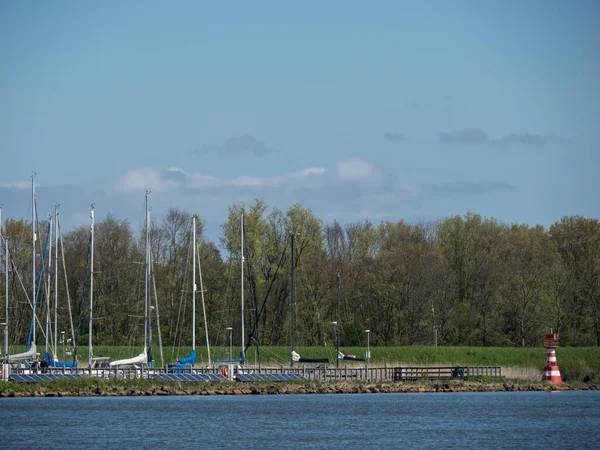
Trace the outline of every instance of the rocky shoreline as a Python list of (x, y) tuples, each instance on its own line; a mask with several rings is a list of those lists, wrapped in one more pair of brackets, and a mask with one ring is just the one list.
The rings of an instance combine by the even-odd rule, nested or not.
[(0, 398), (15, 397), (95, 397), (118, 396), (174, 396), (197, 395), (275, 395), (298, 394), (404, 393), (468, 392), (556, 391), (577, 390), (600, 390), (596, 384), (575, 384), (565, 383), (558, 385), (543, 383), (530, 383), (526, 384), (506, 382), (502, 383), (481, 383), (467, 382), (428, 384), (398, 383), (379, 383), (373, 384), (353, 382), (331, 383), (270, 383), (166, 383), (156, 384), (148, 387), (130, 386), (96, 386), (57, 388), (34, 385), (19, 385), (17, 389), (4, 388), (0, 390)]

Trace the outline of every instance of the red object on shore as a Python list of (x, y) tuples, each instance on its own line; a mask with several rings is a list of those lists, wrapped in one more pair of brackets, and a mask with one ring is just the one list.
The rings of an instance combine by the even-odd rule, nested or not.
[(556, 333), (551, 332), (545, 336), (544, 345), (546, 349), (547, 361), (543, 374), (543, 380), (558, 384), (562, 383), (562, 379), (556, 357), (555, 350), (559, 345), (559, 339)]

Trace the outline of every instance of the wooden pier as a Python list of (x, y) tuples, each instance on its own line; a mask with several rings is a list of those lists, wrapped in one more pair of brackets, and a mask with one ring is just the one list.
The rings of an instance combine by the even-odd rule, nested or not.
[(394, 368), (393, 381), (411, 381), (428, 379), (437, 380), (459, 378), (467, 378), (477, 376), (502, 377), (501, 366), (446, 366), (444, 367), (398, 367)]
[[(268, 367), (256, 367), (228, 365), (229, 376), (218, 378), (225, 382), (237, 379), (235, 374), (267, 375), (290, 374), (298, 375), (307, 380), (326, 382), (356, 381), (383, 382), (395, 382), (435, 380), (464, 379), (476, 376), (502, 377), (501, 366), (454, 366), (432, 367), (403, 366), (397, 367), (378, 367), (362, 368), (350, 367), (332, 368), (324, 366)], [(182, 374), (222, 375), (222, 366), (207, 368), (181, 369), (151, 368), (80, 368), (76, 369), (62, 368), (29, 369), (13, 368), (9, 371), (13, 374), (53, 374), (59, 377), (79, 377), (86, 376), (107, 379), (113, 378), (122, 379), (152, 379), (157, 375), (177, 373)]]

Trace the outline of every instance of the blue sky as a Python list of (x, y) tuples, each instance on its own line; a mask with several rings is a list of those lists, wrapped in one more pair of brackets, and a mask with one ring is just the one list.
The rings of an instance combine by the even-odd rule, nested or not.
[(144, 189), (151, 189), (152, 214), (159, 217), (172, 205), (198, 214), (206, 221), (209, 237), (216, 240), (230, 204), (262, 197), (268, 205), (285, 209), (298, 201), (327, 222), (434, 219), (470, 211), (505, 221), (549, 225), (566, 215), (600, 216), (597, 137), (600, 114), (600, 4), (592, 1), (539, 1), (339, 2), (159, 2), (150, 1), (62, 2), (0, 2), (0, 199), (5, 217), (27, 217), (31, 207), (29, 199), (30, 172), (36, 171), (40, 216), (60, 202), (62, 219), (68, 227), (88, 222), (88, 206), (94, 201), (99, 218), (110, 212), (137, 225), (143, 218)]

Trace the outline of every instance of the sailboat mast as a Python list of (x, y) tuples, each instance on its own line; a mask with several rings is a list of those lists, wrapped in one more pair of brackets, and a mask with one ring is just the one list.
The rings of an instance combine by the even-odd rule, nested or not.
[(33, 314), (33, 324), (32, 339), (32, 343), (35, 344), (36, 338), (35, 315), (35, 307), (36, 303), (35, 299), (36, 295), (36, 285), (35, 287), (36, 278), (35, 274), (36, 272), (35, 265), (36, 267), (35, 246), (36, 239), (35, 214), (35, 177), (36, 175), (35, 172), (31, 175), (32, 179), (32, 292)]
[(336, 272), (337, 284), (337, 291), (336, 314), (336, 368), (339, 368), (339, 359), (340, 350), (339, 352), (340, 338), (340, 329), (341, 325), (340, 318), (340, 271)]
[(294, 331), (295, 323), (294, 325), (295, 305), (295, 254), (294, 235), (292, 232), (291, 237), (291, 257), (292, 261), (291, 268), (291, 290), (290, 311), (291, 315), (290, 320), (290, 327), (291, 355), (291, 366), (293, 367), (294, 359), (293, 361), (294, 345)]
[(58, 209), (59, 205), (57, 203), (55, 206), (55, 218), (54, 222), (55, 240), (55, 248), (54, 261), (55, 265), (54, 284), (54, 352), (53, 356), (56, 361), (58, 339), (57, 338), (57, 313), (58, 291)]
[[(5, 236), (4, 240), (5, 246), (5, 317), (4, 338), (5, 362), (7, 362), (8, 352), (8, 326), (9, 321), (8, 316), (9, 311), (8, 302), (8, 295), (9, 291), (8, 287), (9, 275), (9, 262), (10, 260), (8, 246), (8, 240)], [(1, 227), (1, 221), (0, 223), (0, 229)]]
[(146, 233), (147, 251), (146, 276), (146, 288), (148, 319), (148, 323), (147, 327), (148, 331), (148, 351), (146, 357), (146, 361), (149, 366), (153, 367), (152, 344), (152, 310), (153, 310), (151, 298), (151, 287), (150, 283), (151, 279), (151, 251), (150, 244), (151, 246), (150, 235), (150, 209), (148, 206), (147, 221), (147, 229)]
[(52, 240), (53, 224), (53, 220), (52, 216), (48, 213), (49, 227), (49, 232), (50, 234), (48, 242), (49, 247), (48, 268), (48, 282), (46, 288), (46, 331), (45, 348), (45, 352), (48, 352), (48, 348), (50, 337), (49, 333), (51, 320), (50, 313), (50, 297), (51, 275), (50, 277), (52, 266)]
[(206, 311), (203, 282), (201, 266), (200, 256), (201, 255), (197, 254), (197, 259), (199, 270), (200, 284), (200, 288), (202, 303), (204, 323), (207, 351), (208, 364), (211, 364), (210, 344), (209, 340), (207, 320)]
[(93, 309), (93, 276), (94, 272), (93, 265), (94, 260), (93, 256), (94, 248), (94, 203), (91, 206), (90, 219), (91, 217), (91, 237), (90, 260), (90, 311), (89, 316), (88, 339), (88, 362), (90, 370), (91, 371), (93, 361), (92, 338), (92, 331)]
[(244, 264), (244, 217), (242, 212), (241, 217), (241, 351), (240, 358), (243, 363), (245, 360), (244, 354), (245, 350), (245, 346), (244, 333), (245, 335), (244, 326)]
[(152, 283), (152, 290), (154, 297), (155, 306), (156, 312), (157, 334), (158, 334), (159, 350), (161, 363), (161, 367), (164, 366), (164, 359), (162, 341), (161, 335), (160, 320), (159, 307), (157, 295), (156, 285), (154, 272), (154, 268), (152, 258), (151, 260), (151, 267), (150, 267)]
[[(5, 306), (4, 329), (4, 354), (5, 358), (4, 361), (7, 362), (8, 352), (8, 328), (9, 324), (8, 313), (9, 313), (8, 306), (8, 299), (9, 261), (8, 240), (5, 236), (4, 239), (5, 275)], [(2, 209), (0, 206), (0, 245), (1, 247), (3, 234), (2, 233)]]
[(148, 198), (150, 191), (146, 189), (145, 200), (146, 222), (145, 249), (145, 283), (144, 306), (144, 353), (147, 353), (148, 333), (148, 273), (149, 259), (148, 255), (149, 237), (149, 221)]
[(73, 316), (71, 308), (71, 301), (69, 291), (68, 280), (64, 255), (64, 249), (60, 224), (59, 214), (57, 214), (57, 231), (60, 237), (61, 255), (62, 264), (65, 281), (65, 291), (67, 302), (69, 322), (71, 331), (71, 342), (75, 344), (75, 334), (73, 320)]
[(195, 279), (196, 273), (196, 221), (195, 216), (192, 219), (193, 231), (192, 229), (193, 251), (193, 266), (192, 289), (192, 351), (196, 349), (195, 339), (196, 321), (196, 299), (195, 295), (196, 291), (196, 283)]

